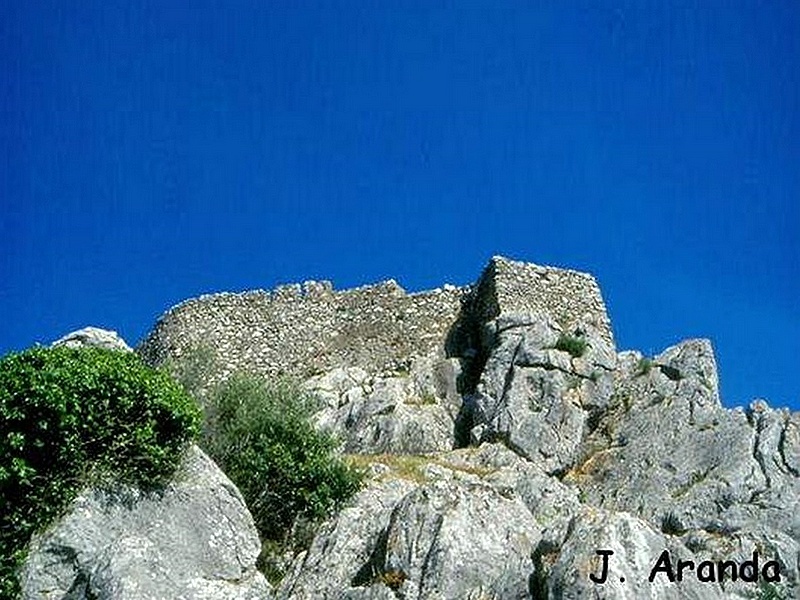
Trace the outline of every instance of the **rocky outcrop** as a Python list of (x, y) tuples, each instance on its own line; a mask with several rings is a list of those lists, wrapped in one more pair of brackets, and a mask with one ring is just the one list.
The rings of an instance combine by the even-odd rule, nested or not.
[[(725, 409), (720, 401), (715, 358), (708, 340), (688, 340), (648, 359), (633, 351), (618, 352), (599, 288), (591, 275), (494, 258), (474, 285), (409, 295), (393, 282), (341, 292), (317, 283), (265, 292), (213, 295), (185, 302), (164, 315), (136, 351), (152, 364), (184, 364), (200, 346), (210, 353), (214, 367), (200, 374), (210, 386), (239, 369), (270, 377), (280, 373), (297, 377), (320, 401), (315, 425), (336, 433), (350, 459), (370, 472), (366, 486), (350, 503), (319, 526), (309, 547), (288, 560), (290, 568), (272, 593), (252, 568), (256, 546), (247, 517), (221, 517), (214, 494), (192, 501), (197, 538), (170, 529), (174, 547), (159, 537), (144, 543), (128, 524), (118, 526), (111, 542), (97, 543), (97, 522), (106, 527), (117, 501), (94, 491), (76, 506), (92, 506), (87, 522), (74, 526), (81, 509), (35, 542), (24, 585), (67, 593), (70, 587), (121, 598), (135, 587), (165, 597), (244, 597), (253, 594), (284, 599), (550, 599), (796, 598), (800, 589), (800, 415), (757, 401), (746, 409)], [(138, 531), (167, 521), (164, 509), (180, 511), (167, 494), (162, 500), (135, 497), (135, 508), (152, 507), (134, 519)], [(760, 563), (757, 582), (737, 569), (757, 556)], [(206, 543), (220, 533), (196, 522), (226, 523), (226, 540)], [(603, 568), (603, 556), (609, 557), (605, 582), (595, 582)], [(240, 502), (235, 491), (224, 487), (228, 504)], [(168, 552), (181, 557), (166, 566)], [(683, 578), (675, 581), (680, 561)]]
[(252, 519), (238, 491), (213, 462), (194, 446), (188, 452), (173, 482), (163, 492), (147, 494), (137, 489), (119, 485), (89, 489), (80, 494), (67, 513), (54, 526), (34, 538), (21, 576), (22, 598), (28, 600), (70, 599), (79, 600), (161, 600), (165, 598), (185, 600), (252, 600), (270, 597), (270, 587), (254, 566), (261, 546)]
[[(535, 551), (535, 583), (531, 590), (534, 597), (549, 598), (553, 600), (576, 600), (584, 598), (600, 597), (621, 600), (641, 600), (650, 599), (679, 600), (683, 599), (708, 600), (730, 598), (719, 586), (705, 584), (688, 576), (677, 585), (660, 572), (651, 582), (651, 573), (659, 557), (666, 551), (671, 565), (679, 560), (701, 562), (698, 557), (678, 541), (655, 531), (644, 522), (625, 512), (609, 512), (592, 508), (583, 508), (575, 515), (567, 536), (557, 548), (543, 544)], [(602, 586), (590, 578), (606, 578)], [(596, 554), (597, 549), (605, 554)]]
[(383, 456), (366, 459), (373, 474), (372, 484), (353, 501), (352, 505), (322, 527), (309, 551), (298, 557), (294, 571), (286, 577), (277, 594), (281, 598), (377, 598), (390, 591), (392, 597), (423, 598), (528, 598), (532, 568), (531, 551), (541, 539), (545, 524), (566, 526), (570, 508), (579, 506), (574, 493), (501, 445), (485, 445), (479, 448), (457, 450), (421, 458)]
[(318, 426), (334, 433), (343, 441), (343, 450), (348, 453), (375, 454), (379, 453), (414, 454), (444, 451), (453, 448), (455, 422), (460, 406), (460, 400), (454, 400), (455, 372), (444, 362), (428, 358), (413, 360), (409, 371), (391, 376), (375, 377), (356, 367), (345, 369), (338, 368), (324, 375), (312, 377), (304, 383), (304, 387), (323, 401), (325, 406), (314, 416)]
[[(329, 520), (278, 590), (281, 598), (310, 598), (321, 584), (324, 598), (532, 598), (536, 599), (619, 598), (795, 598), (800, 560), (798, 416), (757, 402), (747, 410), (722, 408), (719, 396), (716, 363), (708, 341), (688, 340), (649, 360), (634, 352), (617, 352), (599, 292), (591, 277), (497, 259), (493, 260), (475, 287), (465, 289), (460, 313), (442, 344), (446, 358), (410, 371), (404, 379), (384, 379), (362, 370), (335, 370), (312, 379), (308, 385), (327, 401), (318, 423), (341, 433), (348, 452), (371, 453), (372, 482), (350, 509)], [(446, 451), (446, 427), (436, 426), (405, 406), (430, 381), (430, 409), (453, 419), (453, 447), (472, 447)], [(771, 570), (756, 581), (732, 580), (731, 569), (752, 559), (755, 551)], [(360, 538), (359, 551), (337, 560), (345, 539)], [(611, 553), (606, 582), (593, 582), (603, 564), (599, 550)], [(429, 438), (407, 434), (408, 421), (424, 423)], [(675, 578), (680, 560), (687, 572), (681, 581), (671, 580), (663, 563), (665, 555)], [(385, 500), (375, 513), (367, 506), (377, 495)], [(718, 564), (728, 565), (725, 577), (716, 578)], [(780, 582), (767, 580), (779, 572)]]
[(502, 314), (483, 325), (483, 350), (488, 356), (475, 391), (465, 399), (464, 418), (471, 426), (470, 436), (473, 443), (484, 441), (501, 441), (529, 460), (539, 463), (550, 473), (563, 473), (574, 464), (589, 411), (606, 405), (613, 390), (613, 370), (616, 364), (615, 352), (600, 332), (588, 324), (576, 324), (566, 329), (558, 324), (546, 313), (509, 314)]
[[(635, 353), (623, 353), (614, 397), (608, 410), (598, 413), (593, 430), (584, 441), (584, 459), (565, 479), (579, 485), (588, 503), (608, 510), (634, 512), (652, 526), (682, 541), (685, 547), (702, 549), (706, 556), (746, 560), (755, 547), (777, 559), (786, 578), (797, 583), (800, 563), (800, 479), (794, 465), (800, 456), (797, 431), (800, 414), (771, 409), (762, 401), (754, 402), (748, 409), (725, 410), (720, 403), (715, 360), (708, 340), (691, 340), (670, 348), (650, 361)], [(742, 585), (726, 588), (730, 593)]]
[(132, 350), (124, 340), (118, 335), (116, 331), (107, 330), (90, 326), (70, 333), (52, 343), (52, 346), (81, 347), (95, 347), (114, 350), (125, 351), (130, 351)]

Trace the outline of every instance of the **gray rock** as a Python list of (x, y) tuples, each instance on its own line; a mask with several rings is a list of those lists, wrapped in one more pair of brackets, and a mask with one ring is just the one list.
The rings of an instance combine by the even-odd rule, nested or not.
[(400, 478), (378, 478), (367, 488), (361, 491), (350, 504), (320, 528), (309, 550), (298, 556), (292, 570), (283, 580), (277, 592), (277, 598), (297, 600), (324, 600), (344, 597), (353, 598), (383, 598), (385, 594), (374, 592), (363, 596), (364, 585), (371, 583), (377, 575), (372, 565), (377, 553), (381, 551), (382, 535), (389, 523), (392, 512), (403, 497), (417, 486), (416, 482)]
[[(748, 411), (723, 409), (719, 402), (715, 362), (710, 344), (704, 340), (691, 340), (671, 348), (649, 362), (634, 353), (621, 356), (615, 394), (607, 409), (593, 423), (582, 444), (580, 463), (566, 475), (566, 482), (578, 484), (587, 503), (612, 511), (628, 511), (646, 520), (652, 528), (680, 538), (684, 543), (712, 560), (745, 560), (758, 547), (765, 557), (779, 559), (788, 590), (797, 583), (800, 552), (800, 483), (796, 469), (798, 415), (772, 410), (763, 401), (755, 402)], [(725, 593), (750, 594), (753, 587), (729, 585)]]
[(22, 597), (26, 600), (70, 599), (77, 600), (161, 600), (165, 598), (185, 600), (246, 600), (271, 597), (270, 586), (254, 566), (261, 546), (252, 519), (238, 491), (222, 472), (197, 447), (191, 447), (173, 482), (160, 494), (147, 494), (133, 488), (119, 485), (106, 489), (89, 489), (80, 494), (64, 517), (31, 542), (29, 555), (21, 571)]
[[(619, 600), (674, 600), (685, 599), (708, 600), (729, 598), (716, 583), (700, 583), (688, 577), (674, 584), (661, 572), (651, 584), (649, 574), (663, 551), (668, 551), (673, 564), (680, 560), (700, 560), (681, 544), (654, 531), (643, 521), (625, 513), (614, 513), (588, 508), (576, 516), (562, 545), (557, 550), (548, 544), (540, 544), (535, 553), (537, 568), (535, 585), (538, 596), (554, 600), (575, 600), (585, 598), (599, 598)], [(595, 551), (612, 551), (614, 555), (609, 556), (607, 578), (602, 585), (595, 583), (589, 576), (601, 576), (603, 560)]]
[(577, 489), (567, 486), (558, 479), (549, 475), (538, 466), (499, 444), (484, 444), (477, 448), (463, 449), (447, 455), (447, 463), (456, 468), (461, 467), (467, 471), (482, 473), (481, 480), (490, 485), (506, 496), (516, 495), (527, 507), (533, 518), (533, 522), (542, 537), (546, 540), (560, 541), (564, 536), (573, 516), (582, 509)]
[[(154, 362), (179, 360), (195, 346), (211, 342), (221, 363), (220, 378), (242, 367), (261, 374), (289, 373), (307, 379), (305, 386), (321, 399), (316, 426), (335, 432), (372, 474), (368, 486), (346, 507), (320, 527), (309, 549), (296, 556), (276, 595), (283, 599), (407, 599), (748, 598), (768, 593), (747, 582), (647, 581), (652, 567), (665, 549), (674, 560), (748, 560), (755, 549), (781, 566), (783, 596), (798, 597), (800, 572), (800, 416), (756, 401), (747, 409), (722, 409), (713, 350), (707, 340), (688, 340), (647, 361), (639, 352), (617, 352), (599, 287), (590, 275), (494, 257), (473, 287), (406, 295), (395, 283), (336, 293), (327, 288), (287, 288), (272, 294), (219, 295), (185, 303), (165, 316), (140, 350)], [(600, 588), (587, 577), (599, 565), (595, 549), (615, 550), (609, 582)], [(90, 581), (102, 581), (102, 570), (94, 570)]]
[[(567, 333), (546, 313), (502, 314), (484, 326), (483, 341), (488, 358), (475, 394), (468, 399), (471, 420), (473, 442), (501, 440), (522, 456), (541, 465), (548, 473), (562, 473), (572, 466), (577, 456), (589, 410), (606, 406), (611, 395), (616, 356), (614, 350), (591, 325), (578, 325)], [(575, 357), (562, 348), (559, 341), (566, 337), (581, 341), (585, 346), (584, 353)]]
[(349, 505), (322, 527), (308, 552), (301, 555), (279, 589), (279, 598), (395, 598), (394, 592), (406, 598), (529, 598), (529, 581), (532, 571), (531, 552), (545, 533), (562, 539), (574, 513), (580, 509), (575, 490), (569, 488), (501, 445), (485, 444), (478, 448), (468, 448), (422, 457), (384, 455), (369, 459), (373, 476), (367, 488)]
[(512, 599), (529, 597), (529, 577), (532, 569), (531, 552), (540, 538), (532, 517), (522, 501), (513, 495), (505, 496), (488, 483), (441, 479), (424, 485), (404, 498), (393, 513), (387, 534), (385, 557), (381, 566), (382, 573), (400, 573), (404, 580), (398, 591), (406, 597), (429, 599), (464, 598), (482, 593), (491, 596)]
[(748, 413), (723, 409), (719, 402), (713, 353), (707, 341), (692, 340), (669, 349), (654, 359), (648, 368), (621, 374), (612, 408), (596, 421), (593, 433), (586, 437), (582, 451), (582, 462), (569, 476), (580, 485), (590, 502), (608, 509), (630, 511), (658, 526), (665, 526), (680, 533), (692, 529), (721, 530), (738, 528), (740, 505), (759, 506), (768, 522), (787, 532), (797, 532), (798, 478), (789, 465), (796, 459), (791, 441), (795, 425), (786, 412), (773, 411), (761, 404)]
[(107, 330), (95, 327), (85, 327), (85, 328), (72, 332), (53, 342), (50, 346), (83, 347), (94, 347), (131, 352), (132, 348), (128, 346), (124, 340), (118, 335), (116, 331)]
[(391, 588), (383, 585), (373, 585), (369, 587), (355, 588), (348, 589), (337, 597), (341, 600), (397, 600), (397, 596)]
[[(768, 560), (776, 560), (779, 565), (782, 581), (775, 586), (782, 592), (783, 599), (797, 598), (800, 591), (797, 586), (798, 576), (798, 549), (796, 539), (776, 530), (768, 524), (761, 521), (757, 512), (753, 512), (740, 530), (724, 535), (717, 532), (701, 530), (693, 530), (679, 537), (683, 546), (693, 551), (698, 560), (709, 560), (713, 561), (726, 560), (739, 564), (752, 559), (754, 550), (759, 551), (761, 567)], [(758, 585), (740, 580), (735, 582), (727, 580), (720, 585), (728, 598), (753, 598)], [(763, 598), (776, 598), (764, 593)]]
[[(320, 397), (324, 406), (314, 417), (318, 427), (331, 431), (342, 440), (345, 452), (372, 454), (386, 453), (405, 454), (421, 454), (448, 450), (454, 446), (454, 419), (451, 413), (457, 410), (448, 403), (448, 386), (438, 384), (443, 377), (437, 370), (438, 363), (428, 359), (414, 360), (409, 372), (395, 376), (370, 377), (360, 369), (337, 369), (306, 381), (303, 387)], [(439, 396), (441, 388), (446, 396)]]

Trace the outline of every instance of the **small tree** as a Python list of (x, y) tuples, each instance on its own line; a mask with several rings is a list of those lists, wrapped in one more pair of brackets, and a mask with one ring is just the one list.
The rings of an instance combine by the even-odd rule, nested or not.
[(286, 542), (289, 531), (298, 518), (316, 519), (324, 516), (347, 500), (359, 489), (362, 477), (360, 472), (344, 463), (335, 453), (337, 442), (329, 433), (316, 431), (309, 418), (316, 405), (316, 401), (296, 384), (286, 380), (268, 382), (253, 376), (238, 374), (214, 389), (205, 400), (206, 422), (201, 444), (206, 451), (221, 467), (242, 493), (266, 547), (274, 548)]

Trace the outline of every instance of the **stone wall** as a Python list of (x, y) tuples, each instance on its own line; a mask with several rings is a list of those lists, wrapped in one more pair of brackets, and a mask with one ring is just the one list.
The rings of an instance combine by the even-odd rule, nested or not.
[(259, 291), (207, 295), (181, 303), (163, 315), (137, 350), (150, 364), (160, 364), (170, 357), (179, 360), (194, 349), (210, 348), (223, 363), (222, 376), (239, 369), (270, 376), (286, 374), (302, 378), (343, 365), (359, 366), (372, 373), (405, 370), (412, 356), (435, 354), (444, 355), (443, 341), (458, 317), (463, 290), (451, 286), (418, 294), (408, 294), (392, 280), (375, 285), (344, 291), (334, 291), (329, 282), (307, 282), (302, 288), (298, 285), (284, 286), (272, 292)]
[(474, 311), (479, 322), (487, 322), (500, 314), (546, 312), (566, 330), (581, 322), (593, 325), (605, 340), (613, 347), (613, 333), (599, 286), (592, 275), (572, 270), (553, 268), (515, 261), (498, 256), (492, 258), (478, 282), (475, 297)]
[(503, 313), (545, 311), (566, 327), (580, 320), (592, 322), (611, 343), (613, 337), (599, 288), (592, 276), (574, 271), (544, 267), (496, 257), (491, 260), (474, 288), (447, 287), (409, 295), (394, 281), (336, 292), (328, 281), (278, 287), (274, 292), (256, 291), (208, 295), (186, 301), (166, 312), (136, 350), (151, 364), (161, 364), (168, 359), (180, 360), (195, 348), (212, 349), (221, 365), (221, 377), (239, 369), (270, 376), (285, 374), (302, 378), (340, 366), (358, 366), (374, 374), (406, 370), (414, 356), (469, 356), (476, 326)]

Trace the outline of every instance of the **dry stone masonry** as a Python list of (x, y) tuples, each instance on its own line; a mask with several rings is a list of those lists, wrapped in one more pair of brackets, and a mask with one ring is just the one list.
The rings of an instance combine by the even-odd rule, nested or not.
[(514, 261), (501, 257), (494, 257), (485, 270), (478, 283), (475, 301), (475, 317), (482, 322), (487, 322), (501, 314), (519, 314), (546, 313), (563, 327), (569, 328), (581, 322), (593, 325), (608, 344), (613, 346), (613, 333), (600, 290), (593, 276), (589, 274), (571, 270), (559, 269)]
[(501, 314), (545, 312), (566, 326), (578, 322), (594, 323), (608, 343), (614, 344), (611, 328), (599, 288), (592, 276), (574, 271), (540, 266), (493, 257), (475, 288), (447, 286), (431, 291), (408, 295), (394, 280), (350, 290), (334, 291), (330, 282), (307, 282), (303, 285), (285, 285), (271, 292), (259, 291), (207, 295), (185, 301), (169, 310), (136, 350), (150, 363), (161, 364), (169, 358), (178, 359), (199, 348), (211, 349), (222, 361), (223, 376), (239, 369), (269, 376), (284, 374), (304, 378), (340, 367), (358, 367), (374, 374), (407, 370), (413, 357), (471, 354), (468, 328), (478, 321), (487, 321)]
[(244, 370), (267, 376), (286, 374), (302, 378), (344, 366), (357, 366), (373, 372), (391, 371), (405, 368), (409, 357), (437, 352), (448, 329), (458, 315), (462, 291), (453, 287), (417, 294), (408, 294), (392, 280), (377, 285), (344, 291), (334, 291), (329, 282), (307, 282), (302, 288), (298, 285), (284, 286), (272, 292), (260, 291), (209, 295), (187, 301), (173, 308), (161, 318), (152, 332), (139, 347), (140, 354), (155, 365), (169, 358), (178, 359), (199, 348), (209, 348), (222, 359), (224, 374)]

